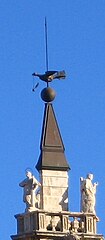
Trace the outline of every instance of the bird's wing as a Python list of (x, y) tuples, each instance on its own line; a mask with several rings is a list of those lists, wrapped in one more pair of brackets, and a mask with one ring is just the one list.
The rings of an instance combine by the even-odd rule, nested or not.
[(56, 71), (47, 71), (45, 72), (46, 76), (49, 76), (54, 74), (58, 72)]

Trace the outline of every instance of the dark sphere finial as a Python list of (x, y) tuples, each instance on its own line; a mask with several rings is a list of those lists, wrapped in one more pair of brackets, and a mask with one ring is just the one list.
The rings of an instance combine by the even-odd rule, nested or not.
[(52, 102), (54, 99), (56, 95), (55, 91), (51, 88), (49, 87), (44, 88), (41, 92), (41, 97), (44, 102)]

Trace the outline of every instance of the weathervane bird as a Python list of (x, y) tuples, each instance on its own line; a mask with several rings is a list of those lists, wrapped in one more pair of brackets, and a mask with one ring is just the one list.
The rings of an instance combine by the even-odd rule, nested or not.
[(66, 76), (66, 74), (64, 70), (62, 71), (47, 71), (43, 74), (34, 73), (31, 75), (35, 77), (39, 77), (40, 80), (41, 78), (41, 80), (46, 82), (50, 82), (55, 79), (64, 79)]

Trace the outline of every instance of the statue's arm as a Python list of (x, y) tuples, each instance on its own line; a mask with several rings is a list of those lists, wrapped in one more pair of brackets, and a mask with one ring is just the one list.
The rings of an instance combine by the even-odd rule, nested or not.
[(96, 189), (98, 185), (98, 183), (94, 183), (93, 186), (94, 193), (96, 193)]
[(24, 187), (26, 185), (26, 181), (24, 179), (23, 181), (19, 183), (19, 185), (20, 187)]
[(33, 186), (36, 187), (36, 185), (38, 186), (42, 186), (41, 185), (33, 175)]

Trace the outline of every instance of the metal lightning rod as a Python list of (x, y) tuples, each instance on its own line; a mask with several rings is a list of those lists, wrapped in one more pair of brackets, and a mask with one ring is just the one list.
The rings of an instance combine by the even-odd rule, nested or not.
[[(47, 20), (45, 16), (45, 51), (46, 65), (46, 71), (48, 71), (48, 45), (47, 32)], [(47, 82), (47, 88), (48, 86), (48, 80)]]

